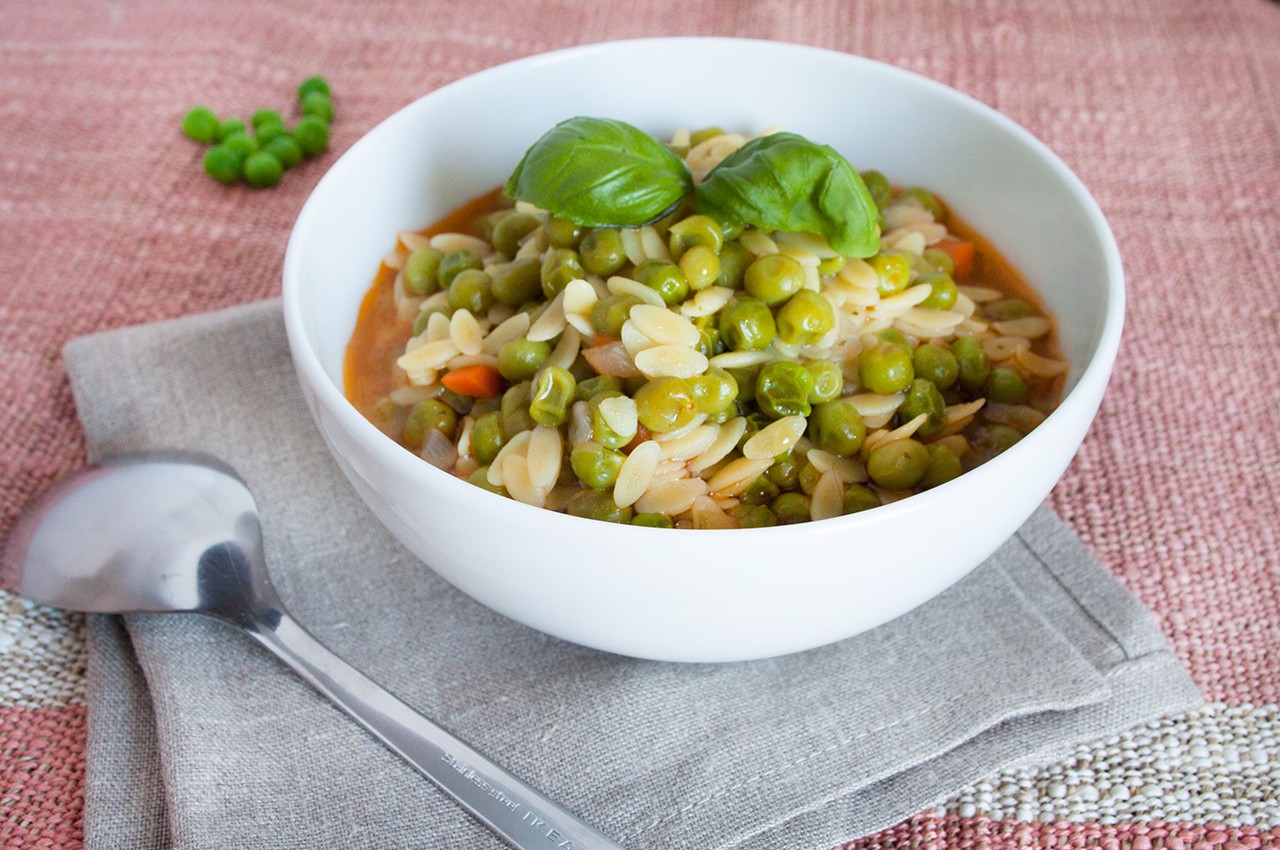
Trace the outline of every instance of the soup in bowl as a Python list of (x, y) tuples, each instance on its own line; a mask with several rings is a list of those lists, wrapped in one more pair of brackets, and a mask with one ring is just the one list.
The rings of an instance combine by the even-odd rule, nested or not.
[[(494, 68), (436, 91), (396, 113), (354, 145), (322, 180), (300, 214), (286, 254), (284, 300), (290, 343), (303, 392), (334, 458), (378, 519), (433, 570), (482, 603), (533, 628), (599, 649), (661, 660), (722, 661), (782, 655), (854, 635), (914, 608), (964, 576), (1008, 538), (1046, 496), (1079, 446), (1101, 399), (1118, 343), (1124, 291), (1115, 243), (1094, 200), (1058, 158), (1010, 120), (941, 84), (866, 59), (793, 45), (722, 39), (656, 39), (571, 49)], [(576, 205), (529, 174), (539, 160), (581, 162), (592, 132), (640, 133), (610, 150), (670, 152), (686, 181), (642, 210), (621, 190)], [(722, 186), (755, 167), (757, 173), (854, 185), (833, 216), (801, 185), (792, 204), (746, 203)], [(829, 173), (792, 167), (779, 150), (829, 158)], [(554, 128), (580, 131), (566, 147)]]

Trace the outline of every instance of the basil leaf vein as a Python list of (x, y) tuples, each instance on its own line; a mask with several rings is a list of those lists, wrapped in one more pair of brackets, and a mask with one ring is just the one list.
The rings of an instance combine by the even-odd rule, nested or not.
[(576, 116), (558, 124), (530, 147), (505, 185), (507, 196), (534, 204), (557, 216), (583, 226), (639, 226), (658, 219), (686, 198), (692, 190), (692, 176), (679, 156), (651, 136), (620, 120)]
[(741, 222), (766, 230), (799, 231), (822, 235), (834, 249), (849, 257), (866, 257), (875, 254), (879, 247), (878, 210), (861, 178), (843, 156), (829, 146), (817, 144), (793, 133), (777, 133), (751, 140), (716, 166), (696, 189), (694, 210), (726, 222)]

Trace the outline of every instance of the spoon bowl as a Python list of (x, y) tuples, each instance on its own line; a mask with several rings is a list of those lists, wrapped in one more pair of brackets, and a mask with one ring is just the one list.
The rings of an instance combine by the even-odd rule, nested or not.
[(622, 850), (618, 845), (440, 727), (334, 655), (306, 631), (287, 612), (270, 582), (265, 562), (257, 507), (249, 488), (230, 466), (216, 459), (195, 453), (144, 453), (120, 457), (65, 478), (41, 496), (11, 529), (0, 563), (0, 582), (33, 601), (69, 610), (99, 613), (202, 613), (239, 626), (433, 782), (471, 814), (515, 848), (545, 848), (549, 831), (581, 850)]
[[(217, 575), (234, 582), (240, 579), (256, 589), (259, 598), (277, 603), (265, 571), (256, 504), (250, 491), (231, 468), (213, 458), (149, 452), (109, 462), (57, 482), (15, 524), (5, 556), (5, 583), (29, 599), (63, 609), (99, 613), (201, 612), (238, 622), (243, 618), (244, 594), (231, 598)], [(230, 561), (234, 568), (220, 567), (218, 560)]]

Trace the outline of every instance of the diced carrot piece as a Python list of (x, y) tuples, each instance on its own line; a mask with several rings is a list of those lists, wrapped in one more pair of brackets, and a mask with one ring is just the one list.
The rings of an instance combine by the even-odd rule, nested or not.
[(447, 389), (464, 396), (479, 398), (495, 397), (503, 393), (506, 388), (506, 381), (495, 367), (483, 364), (475, 364), (450, 370), (441, 377), (441, 382)]
[(952, 259), (955, 266), (955, 277), (960, 278), (969, 274), (973, 268), (975, 257), (975, 247), (973, 242), (952, 238), (947, 238), (938, 242), (933, 246), (947, 252)]

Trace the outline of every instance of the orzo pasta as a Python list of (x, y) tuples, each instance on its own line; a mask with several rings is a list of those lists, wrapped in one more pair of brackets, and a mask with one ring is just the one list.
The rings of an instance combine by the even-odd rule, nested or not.
[[(876, 507), (944, 483), (1007, 449), (1043, 420), (1056, 404), (1067, 367), (1057, 349), (1054, 325), (1029, 287), (993, 248), (923, 189), (893, 187), (876, 171), (859, 175), (877, 205), (880, 249), (866, 258), (841, 255), (819, 234), (762, 229), (696, 212), (687, 201), (641, 227), (583, 226), (493, 191), (422, 231), (388, 235), (392, 246), (360, 311), (346, 362), (346, 394), (365, 416), (408, 449), (479, 486), (526, 503), (601, 520), (680, 528), (739, 528), (828, 518)], [(709, 130), (676, 133), (671, 144), (697, 182), (748, 141), (746, 136)]]

